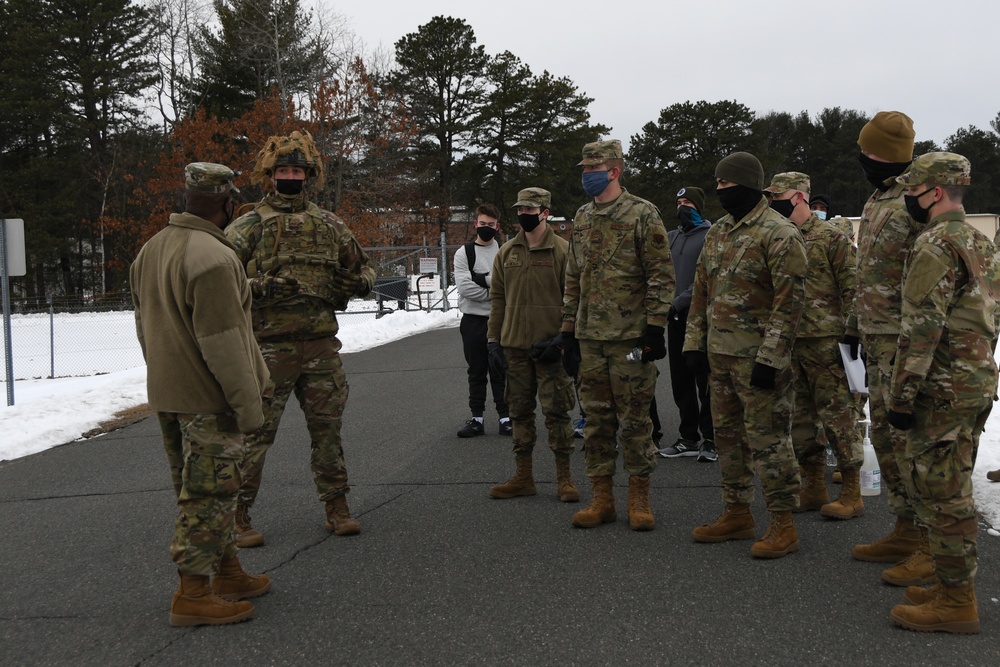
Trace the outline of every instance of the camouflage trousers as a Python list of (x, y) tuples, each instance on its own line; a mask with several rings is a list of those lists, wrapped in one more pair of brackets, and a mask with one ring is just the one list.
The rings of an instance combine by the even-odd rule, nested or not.
[(887, 421), (888, 407), (891, 403), (891, 383), (893, 368), (892, 363), (896, 353), (898, 338), (896, 334), (863, 335), (862, 344), (867, 354), (866, 366), (869, 388), (869, 412), (871, 423), (870, 438), (878, 460), (881, 476), (881, 487), (887, 491), (888, 508), (896, 517), (913, 520), (915, 513), (900, 472), (906, 448), (906, 436), (904, 432), (894, 428)]
[(508, 407), (513, 429), (513, 451), (516, 456), (531, 456), (537, 439), (535, 418), (536, 394), (544, 417), (550, 449), (557, 454), (570, 455), (574, 449), (571, 423), (569, 414), (575, 403), (573, 379), (568, 376), (560, 362), (548, 363), (539, 363), (531, 359), (527, 350), (505, 348), (504, 351), (508, 364), (504, 399)]
[(620, 442), (624, 467), (629, 475), (648, 476), (655, 469), (657, 448), (652, 438), (652, 425), (649, 413), (650, 402), (655, 392), (657, 371), (654, 363), (631, 362), (625, 358), (638, 343), (638, 338), (621, 341), (601, 341), (580, 339), (581, 361), (579, 377), (579, 390), (581, 409), (586, 415), (584, 436), (587, 477), (609, 476), (615, 474), (617, 453), (616, 440)]
[(340, 342), (334, 337), (319, 339), (275, 342), (262, 340), (259, 346), (274, 385), (273, 395), (265, 397), (263, 404), (264, 424), (255, 432), (247, 436), (247, 450), (241, 466), (244, 480), (239, 493), (239, 505), (248, 507), (253, 505), (260, 488), (266, 453), (274, 441), (286, 403), (293, 391), (305, 415), (311, 446), (310, 465), (320, 501), (326, 501), (350, 491), (341, 442), (342, 418), (349, 391), (339, 352)]
[(791, 441), (791, 417), (794, 395), (791, 368), (782, 369), (776, 373), (776, 389), (770, 390), (749, 386), (755, 359), (709, 353), (710, 374), (709, 379), (716, 448), (722, 477), (724, 503), (751, 503), (755, 494), (754, 471), (758, 473), (768, 509), (773, 512), (797, 509), (800, 486), (799, 469)]
[(992, 405), (990, 400), (974, 401), (959, 404), (933, 400), (919, 394), (913, 408), (917, 422), (914, 428), (906, 432), (906, 449), (901, 466), (901, 471), (919, 523), (928, 529), (930, 548), (936, 573), (944, 586), (954, 587), (972, 583), (977, 569), (977, 517), (973, 497), (972, 473), (980, 436)]
[(171, 548), (171, 557), (180, 573), (194, 575), (212, 575), (222, 557), (233, 557), (237, 552), (233, 533), (237, 494), (241, 480), (239, 464), (245, 452), (243, 435), (239, 432), (235, 416), (230, 414), (187, 414), (159, 412), (158, 417), (165, 451), (177, 500), (178, 511)]
[(822, 428), (841, 468), (859, 468), (863, 462), (861, 416), (855, 395), (851, 393), (841, 359), (837, 337), (795, 339), (791, 363), (794, 375), (794, 409), (791, 436), (795, 453), (800, 466), (824, 466), (824, 444), (818, 440), (818, 430)]

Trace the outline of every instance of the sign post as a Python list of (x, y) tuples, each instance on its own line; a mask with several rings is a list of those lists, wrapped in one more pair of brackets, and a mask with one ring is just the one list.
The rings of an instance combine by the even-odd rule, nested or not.
[(4, 336), (4, 350), (8, 406), (14, 405), (14, 396), (12, 358), (11, 325), (9, 282), (9, 276), (23, 276), (26, 270), (23, 223), (23, 219), (12, 219), (0, 218), (0, 286), (2, 297)]

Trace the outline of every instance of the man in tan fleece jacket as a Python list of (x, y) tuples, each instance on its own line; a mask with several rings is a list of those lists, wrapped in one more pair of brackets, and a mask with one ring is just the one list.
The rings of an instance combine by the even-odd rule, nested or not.
[(170, 552), (181, 579), (171, 604), (170, 623), (176, 626), (235, 623), (253, 617), (254, 606), (244, 599), (264, 594), (271, 588), (268, 576), (244, 573), (237, 559), (233, 528), (240, 479), (239, 464), (245, 452), (243, 434), (257, 429), (263, 421), (262, 397), (269, 374), (253, 335), (250, 318), (251, 294), (243, 267), (222, 231), (235, 210), (233, 172), (223, 165), (199, 162), (185, 168), (185, 213), (171, 214), (168, 225), (145, 244), (131, 267), (130, 278), (138, 338), (147, 362), (148, 404), (157, 411), (179, 510)]

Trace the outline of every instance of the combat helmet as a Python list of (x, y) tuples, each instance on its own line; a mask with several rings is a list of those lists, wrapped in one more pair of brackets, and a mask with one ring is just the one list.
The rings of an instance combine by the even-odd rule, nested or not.
[(310, 132), (296, 130), (285, 136), (271, 136), (258, 154), (252, 174), (252, 183), (260, 185), (266, 189), (270, 189), (270, 183), (275, 167), (287, 165), (304, 167), (308, 178), (315, 178), (322, 183), (324, 174), (323, 164)]

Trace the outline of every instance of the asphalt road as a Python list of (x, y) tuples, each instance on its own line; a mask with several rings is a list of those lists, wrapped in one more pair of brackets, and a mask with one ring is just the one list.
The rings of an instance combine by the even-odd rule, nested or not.
[[(579, 506), (557, 502), (551, 456), (545, 447), (536, 450), (537, 497), (501, 501), (490, 499), (486, 490), (514, 469), (509, 440), (496, 435), (495, 415), (487, 413), (488, 436), (460, 441), (454, 433), (467, 417), (465, 368), (457, 328), (427, 333), (344, 358), (352, 388), (343, 429), (352, 488), (349, 500), (364, 529), (356, 538), (327, 534), (308, 468), (308, 438), (301, 412), (290, 401), (253, 515), (268, 544), (240, 554), (248, 569), (267, 572), (275, 582), (272, 592), (256, 601), (256, 619), (233, 626), (177, 629), (166, 622), (176, 575), (168, 554), (175, 504), (155, 420), (0, 465), (0, 665), (510, 664), (515, 665), (697, 664), (702, 665), (996, 665), (1000, 657), (1000, 540), (980, 531), (978, 594), (983, 634), (963, 637), (909, 632), (895, 627), (888, 618), (889, 607), (901, 601), (902, 590), (880, 583), (882, 565), (853, 561), (849, 548), (882, 536), (892, 524), (883, 497), (867, 500), (867, 516), (845, 523), (797, 514), (802, 551), (776, 561), (751, 559), (748, 540), (713, 545), (693, 543), (689, 532), (721, 511), (718, 466), (689, 459), (661, 460), (652, 483), (651, 501), (658, 523), (653, 533), (631, 532), (625, 518), (627, 479), (621, 471), (615, 479), (620, 521), (590, 531), (571, 528), (570, 516)], [(665, 361), (658, 393), (666, 441), (677, 436)], [(579, 454), (572, 464), (586, 502), (591, 497)], [(767, 513), (759, 495), (753, 507), (760, 535), (766, 527)]]

